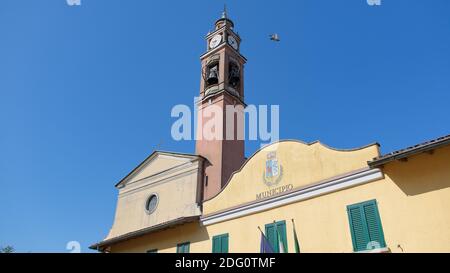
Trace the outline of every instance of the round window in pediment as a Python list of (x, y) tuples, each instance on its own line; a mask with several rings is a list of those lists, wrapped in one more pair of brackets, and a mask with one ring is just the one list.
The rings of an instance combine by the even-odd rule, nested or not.
[(147, 200), (145, 207), (148, 214), (152, 214), (156, 209), (158, 204), (158, 196), (156, 194), (152, 194)]

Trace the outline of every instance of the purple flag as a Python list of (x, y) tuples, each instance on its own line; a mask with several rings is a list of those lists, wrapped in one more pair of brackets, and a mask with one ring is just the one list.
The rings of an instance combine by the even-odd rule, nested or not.
[(264, 234), (261, 231), (261, 240), (260, 249), (260, 253), (274, 253), (274, 251), (270, 243)]

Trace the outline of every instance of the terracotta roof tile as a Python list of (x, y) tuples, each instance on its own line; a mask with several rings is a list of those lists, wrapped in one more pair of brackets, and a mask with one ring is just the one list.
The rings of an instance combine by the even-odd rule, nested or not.
[(398, 160), (416, 154), (432, 150), (436, 148), (450, 144), (450, 135), (445, 136), (441, 137), (431, 140), (412, 146), (392, 152), (373, 159), (372, 161), (368, 162), (369, 166), (376, 167), (384, 164), (394, 160)]

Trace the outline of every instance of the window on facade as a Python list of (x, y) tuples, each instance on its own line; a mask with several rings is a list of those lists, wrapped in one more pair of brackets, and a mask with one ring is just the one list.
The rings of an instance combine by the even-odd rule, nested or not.
[(177, 253), (189, 253), (190, 249), (190, 244), (189, 242), (185, 242), (185, 243), (178, 244), (177, 247)]
[(352, 238), (353, 247), (355, 252), (369, 250), (386, 247), (381, 221), (376, 200), (373, 200), (347, 206), (347, 210), (349, 219), (350, 230)]
[[(278, 221), (280, 222), (276, 222), (269, 224), (265, 225), (265, 234), (273, 249), (276, 253), (287, 253), (288, 251), (287, 245), (286, 230), (286, 222), (284, 221)], [(281, 244), (280, 242), (281, 239)]]
[(222, 235), (214, 236), (212, 240), (212, 252), (215, 253), (228, 253), (229, 234), (222, 234)]
[(146, 203), (146, 209), (147, 213), (151, 214), (152, 213), (155, 211), (158, 203), (158, 196), (156, 194), (152, 194), (148, 199)]
[(159, 251), (156, 249), (152, 249), (150, 250), (149, 250), (145, 253), (156, 253)]

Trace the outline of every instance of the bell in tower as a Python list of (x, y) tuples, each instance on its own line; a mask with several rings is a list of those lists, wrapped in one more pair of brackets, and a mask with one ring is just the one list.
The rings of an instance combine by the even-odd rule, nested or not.
[(239, 86), (240, 80), (240, 70), (238, 65), (234, 63), (230, 63), (229, 66), (229, 83), (233, 88), (237, 88)]
[(206, 80), (208, 85), (211, 85), (218, 84), (218, 65), (216, 64), (217, 65), (210, 66), (208, 73), (207, 78)]

